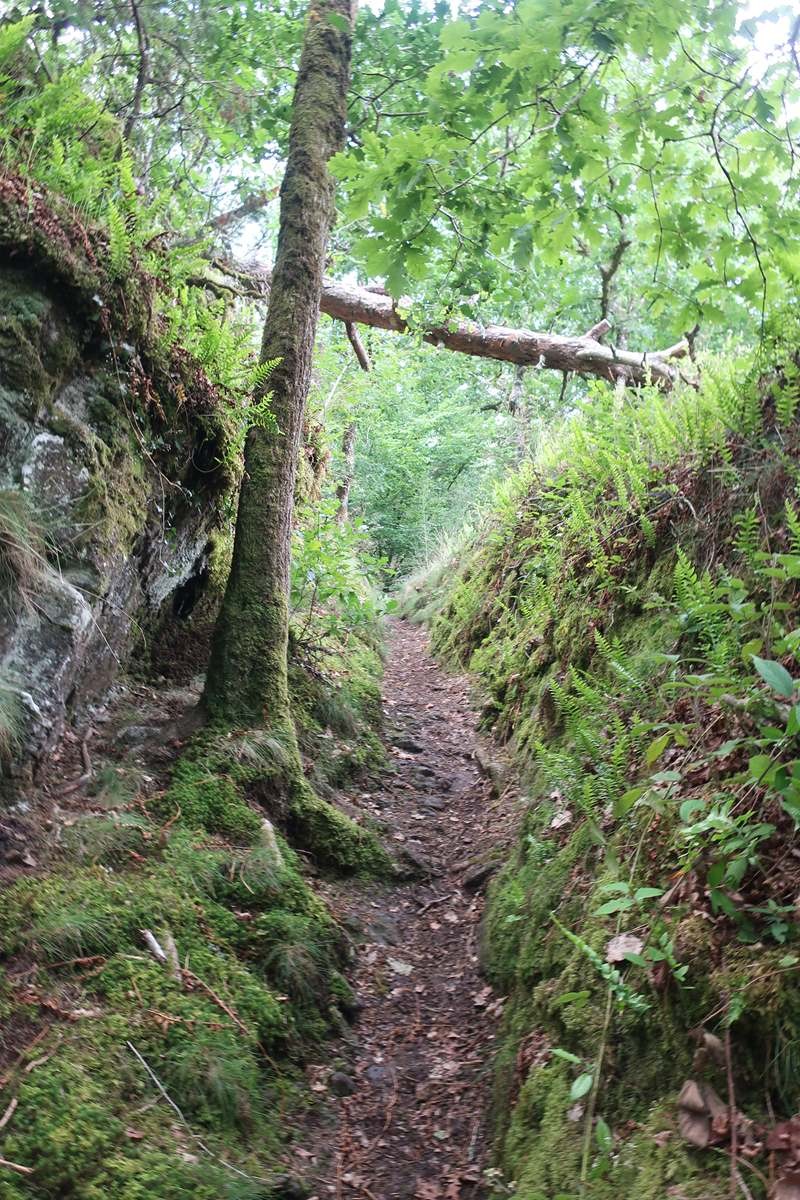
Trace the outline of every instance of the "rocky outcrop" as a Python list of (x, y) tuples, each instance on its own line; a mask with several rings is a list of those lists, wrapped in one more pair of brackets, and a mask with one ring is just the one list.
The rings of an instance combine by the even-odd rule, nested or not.
[(139, 305), (131, 301), (131, 280), (116, 288), (96, 265), (98, 250), (48, 210), (45, 224), (40, 201), (22, 208), (18, 191), (0, 180), (0, 672), (1, 683), (18, 697), (22, 724), (20, 763), (36, 763), (55, 744), (66, 722), (105, 692), (133, 647), (177, 596), (193, 592), (187, 582), (204, 576), (209, 539), (230, 481), (220, 464), (220, 422), (214, 416), (219, 399), (199, 369), (182, 353), (158, 348), (158, 338), (147, 325), (146, 276), (137, 281)]

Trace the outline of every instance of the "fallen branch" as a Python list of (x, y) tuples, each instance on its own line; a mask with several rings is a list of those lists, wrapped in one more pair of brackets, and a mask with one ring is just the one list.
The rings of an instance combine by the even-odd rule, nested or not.
[[(360, 324), (393, 332), (420, 332), (422, 339), (430, 344), (457, 352), (532, 367), (637, 384), (654, 381), (667, 388), (684, 377), (673, 361), (689, 355), (689, 344), (685, 339), (663, 350), (636, 352), (601, 344), (598, 338), (608, 331), (607, 323), (601, 322), (584, 335), (568, 336), (471, 321), (452, 321), (418, 329), (402, 315), (395, 301), (381, 290), (324, 280), (320, 311), (347, 324)], [(263, 299), (268, 291), (271, 276), (268, 269), (215, 258), (211, 264), (213, 269), (236, 281), (237, 293)], [(193, 281), (214, 290), (232, 291), (231, 287), (213, 276)]]
[(422, 905), (419, 910), (418, 916), (421, 916), (435, 906), (450, 900), (453, 898), (453, 894), (448, 894), (443, 896), (437, 897)]
[(62, 789), (60, 795), (65, 796), (73, 793), (90, 781), (93, 775), (93, 769), (88, 747), (89, 740), (93, 736), (94, 730), (90, 727), (85, 734), (82, 740), (80, 747), (81, 758), (84, 768), (84, 773), (76, 780)]
[(192, 236), (180, 239), (174, 243), (176, 248), (185, 248), (196, 244), (213, 232), (218, 232), (253, 215), (265, 207), (279, 195), (279, 186), (268, 189), (260, 191), (230, 210), (217, 215), (200, 227), (199, 231)]

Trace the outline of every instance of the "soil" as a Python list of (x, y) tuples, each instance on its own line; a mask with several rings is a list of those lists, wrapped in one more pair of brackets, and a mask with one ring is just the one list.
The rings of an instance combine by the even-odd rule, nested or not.
[(343, 1093), (334, 1102), (337, 1110), (296, 1143), (294, 1171), (310, 1182), (315, 1197), (365, 1197), (369, 1200), (466, 1200), (483, 1196), (488, 1143), (493, 1043), (503, 1004), (480, 974), (480, 924), (484, 901), (482, 891), (513, 831), (516, 794), (512, 786), (497, 789), (498, 769), (478, 735), (467, 680), (446, 673), (430, 656), (425, 632), (406, 623), (391, 622), (384, 686), (386, 729), (390, 765), (374, 792), (360, 794), (360, 806), (372, 811), (417, 878), (393, 885), (328, 884), (325, 897), (358, 946), (353, 982), (361, 1009), (351, 1035), (339, 1047), (327, 1048), (326, 1062), (307, 1069), (313, 1088), (321, 1094)]

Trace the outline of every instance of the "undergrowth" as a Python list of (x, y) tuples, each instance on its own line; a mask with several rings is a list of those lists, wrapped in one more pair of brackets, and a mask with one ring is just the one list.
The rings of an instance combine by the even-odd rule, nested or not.
[[(599, 385), (497, 496), (494, 509), (462, 552), (456, 581), (443, 589), (439, 563), (429, 591), (421, 578), (402, 597), (407, 611), (432, 609), (433, 639), (440, 653), (477, 673), (486, 691), (484, 723), (514, 746), (529, 801), (518, 848), (493, 887), (484, 932), (484, 960), (492, 981), (510, 996), (497, 1066), (496, 1161), (498, 1194), (536, 1200), (633, 1196), (727, 1197), (731, 1170), (746, 1175), (747, 1195), (764, 1197), (763, 1131), (798, 1111), (800, 1092), (792, 1069), (800, 1040), (796, 849), (800, 810), (800, 595), (800, 445), (796, 318), (788, 312), (773, 325), (761, 361), (706, 362), (700, 387), (622, 395)], [(687, 1079), (716, 1092), (723, 1111), (729, 1102), (729, 1072), (740, 1112), (734, 1164), (730, 1123), (701, 1114), (684, 1138), (678, 1128), (678, 1098)]]
[[(278, 1197), (284, 1194), (280, 1161), (292, 1120), (310, 1101), (300, 1068), (314, 1047), (354, 1016), (353, 995), (342, 974), (350, 962), (350, 942), (306, 879), (307, 859), (334, 870), (379, 872), (389, 865), (376, 839), (311, 792), (308, 811), (277, 809), (270, 774), (281, 771), (283, 748), (272, 737), (258, 732), (231, 736), (206, 733), (179, 762), (168, 787), (145, 800), (112, 781), (97, 780), (96, 810), (68, 820), (59, 834), (59, 849), (46, 870), (8, 886), (0, 902), (0, 950), (7, 967), (0, 995), (9, 1040), (0, 1044), (7, 1098), (14, 1102), (4, 1138), (4, 1157), (33, 1172), (0, 1189), (2, 1197), (138, 1200), (139, 1196)], [(286, 828), (302, 858), (280, 830)]]

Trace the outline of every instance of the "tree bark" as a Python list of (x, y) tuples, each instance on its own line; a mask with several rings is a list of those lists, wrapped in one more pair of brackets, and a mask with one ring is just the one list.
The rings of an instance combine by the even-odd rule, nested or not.
[(343, 145), (354, 11), (353, 0), (311, 0), (295, 89), (286, 170), (281, 188), (279, 239), (261, 351), (261, 361), (280, 360), (267, 381), (277, 429), (252, 428), (246, 435), (244, 477), (240, 493), (231, 570), (212, 645), (203, 706), (212, 720), (230, 726), (271, 726), (296, 747), (289, 705), (287, 669), (291, 540), (295, 482), (328, 239), (334, 215), (334, 185), (327, 168), (328, 159)]
[(355, 455), (356, 425), (354, 421), (349, 423), (344, 432), (342, 440), (342, 451), (344, 462), (344, 468), (341, 480), (337, 487), (336, 492), (338, 502), (337, 521), (341, 526), (347, 522), (349, 514), (349, 498), (355, 470)]
[[(497, 325), (463, 321), (455, 321), (422, 330), (422, 338), (428, 343), (470, 355), (491, 358), (516, 364), (592, 376), (613, 380), (621, 377), (632, 383), (643, 383), (649, 378), (671, 385), (679, 378), (679, 372), (671, 360), (685, 356), (689, 346), (683, 341), (664, 350), (638, 353), (604, 345), (589, 335), (571, 337)], [(390, 296), (361, 287), (339, 284), (326, 279), (321, 298), (322, 312), (343, 321), (358, 323), (397, 332), (408, 332), (410, 328)]]

